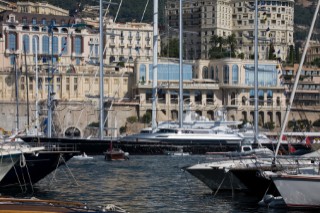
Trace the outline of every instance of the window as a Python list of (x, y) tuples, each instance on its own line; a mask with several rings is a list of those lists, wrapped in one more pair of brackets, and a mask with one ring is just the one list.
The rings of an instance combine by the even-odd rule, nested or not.
[(42, 20), (42, 25), (46, 25), (47, 23), (46, 19), (44, 17)]
[(53, 38), (53, 45), (52, 43), (53, 47), (53, 54), (58, 54), (58, 38), (59, 37), (55, 36)]
[(70, 89), (70, 78), (66, 78), (66, 90), (69, 91)]
[(16, 40), (16, 34), (14, 33), (9, 33), (9, 50), (15, 51), (17, 47)]
[(67, 54), (68, 50), (67, 41), (67, 37), (63, 37), (62, 36), (61, 41), (62, 51), (61, 49), (62, 54), (65, 54), (63, 55)]
[(23, 17), (25, 18), (22, 18), (22, 24), (26, 25), (27, 23), (27, 18)]
[(140, 67), (140, 72), (138, 73), (140, 74), (139, 77), (140, 75), (139, 80), (140, 81), (142, 85), (143, 84), (146, 82), (146, 67), (143, 63)]
[(46, 35), (45, 34), (42, 38), (42, 53), (47, 54), (49, 54), (49, 37)]
[(36, 18), (32, 18), (32, 25), (36, 25), (37, 23), (37, 19)]
[(74, 91), (77, 91), (78, 87), (78, 78), (75, 77), (74, 80)]
[(203, 72), (202, 75), (203, 80), (204, 79), (208, 79), (208, 67), (203, 67), (202, 72)]
[(232, 68), (232, 83), (234, 84), (238, 84), (238, 74), (239, 72), (238, 65), (233, 65)]
[(80, 36), (76, 36), (78, 37), (75, 37), (74, 42), (74, 49), (76, 54), (81, 54), (82, 50), (82, 38)]
[(223, 70), (223, 75), (224, 83), (228, 84), (229, 82), (229, 66), (228, 65), (224, 65)]
[(29, 53), (30, 51), (30, 49), (29, 36), (25, 34), (24, 36), (23, 34), (23, 44), (25, 53)]
[(35, 35), (32, 37), (32, 52), (35, 53), (36, 51), (36, 43), (37, 45), (37, 49), (39, 53), (39, 37)]

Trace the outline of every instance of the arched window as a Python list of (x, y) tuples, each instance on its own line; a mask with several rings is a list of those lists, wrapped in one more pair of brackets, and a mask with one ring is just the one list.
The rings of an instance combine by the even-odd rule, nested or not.
[(238, 78), (239, 72), (238, 65), (233, 65), (232, 68), (232, 83), (234, 84), (238, 84)]
[(227, 84), (229, 83), (229, 66), (228, 65), (224, 65), (223, 70), (223, 75), (224, 83)]
[(53, 45), (52, 43), (53, 47), (53, 54), (58, 54), (58, 38), (59, 37), (55, 36), (53, 38)]
[(109, 61), (109, 63), (111, 63), (115, 61), (115, 57), (114, 56), (110, 56)]
[(14, 33), (9, 33), (9, 46), (8, 44), (9, 50), (15, 51), (17, 48), (16, 38), (16, 34)]
[(255, 94), (254, 90), (250, 90), (249, 95), (249, 101), (250, 105), (254, 105), (254, 96)]
[(258, 93), (259, 106), (260, 105), (264, 105), (264, 91), (263, 90), (259, 90)]
[(141, 66), (140, 64), (139, 78), (139, 80), (143, 85), (146, 81), (146, 65), (142, 64)]
[(82, 38), (80, 36), (76, 36), (78, 37), (75, 37), (74, 41), (74, 45), (75, 53), (77, 54), (81, 54), (82, 46)]
[(211, 66), (210, 71), (210, 76), (213, 81), (215, 75), (214, 74), (214, 66)]
[(27, 34), (23, 35), (23, 41), (24, 51), (27, 53), (31, 52), (30, 51), (30, 50), (29, 35), (25, 35)]
[(204, 66), (206, 67), (203, 67), (202, 72), (202, 78), (204, 79), (208, 79), (208, 67)]
[(66, 53), (67, 55), (68, 50), (67, 41), (67, 37), (62, 37), (61, 40), (61, 45), (62, 49), (61, 47), (61, 53), (65, 55)]
[(36, 43), (37, 45), (37, 50), (39, 53), (39, 37), (36, 35), (34, 35), (32, 39), (32, 50), (34, 54), (36, 52), (35, 45)]
[(234, 92), (232, 92), (231, 95), (231, 105), (236, 105), (236, 96)]
[(219, 77), (218, 72), (219, 74), (218, 67), (217, 65), (216, 68), (215, 80), (219, 81)]
[(272, 99), (273, 101), (273, 91), (271, 90), (267, 90), (267, 102), (268, 106), (271, 106), (273, 102)]
[(45, 34), (42, 38), (42, 53), (45, 54), (49, 54), (49, 37), (46, 35)]

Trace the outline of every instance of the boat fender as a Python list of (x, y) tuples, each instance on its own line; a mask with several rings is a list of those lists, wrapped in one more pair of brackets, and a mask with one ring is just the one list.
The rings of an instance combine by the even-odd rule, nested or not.
[(274, 197), (274, 196), (270, 194), (265, 194), (267, 195), (264, 195), (261, 201), (259, 201), (258, 205), (261, 206), (265, 207), (269, 206), (269, 204), (273, 201)]
[(22, 168), (26, 166), (26, 160), (24, 155), (23, 153), (20, 157), (20, 167)]

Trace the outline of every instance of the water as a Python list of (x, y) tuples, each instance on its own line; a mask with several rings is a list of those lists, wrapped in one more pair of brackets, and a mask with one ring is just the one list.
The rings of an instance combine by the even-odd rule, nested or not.
[(110, 162), (104, 160), (104, 156), (94, 156), (94, 160), (81, 160), (71, 159), (66, 166), (60, 167), (57, 171), (35, 185), (33, 193), (24, 194), (14, 191), (0, 192), (4, 195), (25, 196), (33, 196), (44, 199), (53, 199), (69, 201), (78, 201), (86, 203), (90, 206), (95, 207), (108, 204), (114, 204), (132, 213), (143, 213), (182, 212), (259, 212), (287, 212), (287, 210), (276, 210), (259, 207), (257, 204), (260, 198), (253, 197), (239, 192), (232, 194), (232, 191), (222, 191), (213, 196), (211, 190), (191, 175), (181, 169), (184, 166), (206, 161), (205, 156), (162, 156), (131, 156), (129, 161)]

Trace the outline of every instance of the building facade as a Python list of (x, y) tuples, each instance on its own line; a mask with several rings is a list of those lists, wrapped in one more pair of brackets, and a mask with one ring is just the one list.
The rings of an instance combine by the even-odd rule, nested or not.
[[(193, 0), (183, 2), (183, 26), (186, 32), (184, 34), (184, 57), (187, 59), (208, 59), (211, 46), (210, 41), (213, 35), (225, 38), (234, 33), (237, 43), (236, 52), (244, 54), (244, 58), (248, 59), (252, 57), (254, 53), (253, 41), (254, 37), (254, 1), (230, 0), (226, 1), (218, 0), (207, 0), (201, 1)], [(268, 59), (271, 46), (271, 42), (274, 49), (275, 56), (282, 60), (286, 60), (288, 53), (289, 46), (294, 44), (293, 40), (294, 8), (294, 0), (280, 1), (274, 1), (268, 0), (266, 1), (258, 1), (258, 6), (259, 10), (258, 14), (259, 58), (263, 60)], [(166, 5), (166, 16), (167, 22), (170, 27), (174, 27), (178, 29), (179, 25), (179, 1), (168, 1)]]
[[(183, 90), (184, 110), (190, 109), (211, 120), (215, 119), (215, 114), (219, 109), (223, 109), (227, 111), (228, 119), (235, 120), (241, 120), (253, 122), (254, 118), (254, 69), (252, 60), (228, 59), (220, 60), (200, 60), (193, 62), (185, 62), (183, 66)], [(259, 88), (258, 92), (259, 114), (259, 123), (262, 127), (266, 122), (274, 122), (276, 126), (280, 127), (286, 106), (286, 98), (284, 94), (284, 87), (280, 82), (281, 71), (276, 61), (259, 61)], [(166, 60), (161, 60), (158, 65), (158, 100), (157, 113), (160, 113), (163, 119), (174, 120), (178, 120), (179, 69), (178, 63), (174, 63)], [(135, 66), (134, 93), (138, 95), (141, 111), (152, 111), (152, 64), (148, 61), (139, 60)]]
[[(147, 60), (151, 60), (153, 56), (153, 27), (151, 24), (130, 22), (124, 23), (114, 23), (112, 19), (108, 19), (106, 27), (106, 44), (105, 49), (106, 55), (106, 62), (111, 63), (116, 61), (129, 62), (133, 63), (134, 59), (139, 58), (146, 58)], [(158, 54), (160, 51), (160, 38), (158, 41)]]
[(17, 4), (17, 12), (22, 13), (44, 14), (48, 15), (67, 16), (69, 15), (69, 11), (52, 5), (47, 2), (38, 2), (22, 1), (18, 1)]

